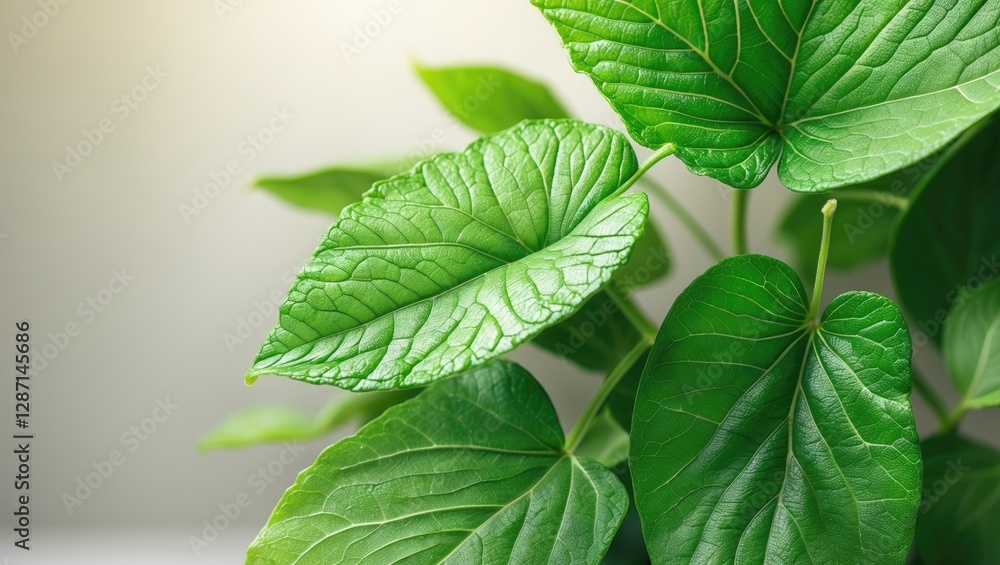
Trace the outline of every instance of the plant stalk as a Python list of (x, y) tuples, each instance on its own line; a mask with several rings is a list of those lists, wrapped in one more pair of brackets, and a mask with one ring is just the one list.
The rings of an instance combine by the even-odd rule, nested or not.
[(747, 253), (746, 220), (746, 216), (748, 204), (749, 190), (734, 189), (732, 204), (731, 232), (732, 242), (732, 255), (741, 255)]
[(952, 425), (951, 417), (942, 400), (918, 371), (915, 367), (911, 367), (911, 374), (913, 387), (924, 400), (928, 406), (934, 413), (938, 420), (942, 432), (947, 432)]
[(632, 348), (612, 370), (604, 380), (595, 394), (590, 400), (566, 438), (564, 452), (573, 453), (577, 449), (589, 430), (591, 423), (604, 405), (607, 398), (624, 376), (649, 348), (652, 342), (645, 337)]
[(837, 199), (829, 199), (822, 209), (822, 213), (824, 217), (823, 230), (814, 286), (812, 298), (807, 320), (814, 320), (818, 314), (821, 301), (828, 256), (832, 231), (832, 220), (837, 207)]
[(640, 182), (656, 196), (667, 209), (671, 211), (699, 243), (710, 257), (717, 262), (725, 258), (725, 253), (712, 238), (707, 231), (687, 209), (672, 195), (663, 186), (649, 178), (643, 177)]
[(676, 146), (672, 143), (667, 143), (658, 149), (645, 161), (641, 164), (636, 172), (620, 187), (609, 198), (620, 196), (630, 188), (640, 179), (644, 176), (646, 172), (662, 159), (673, 154), (676, 150)]
[(610, 296), (634, 328), (651, 344), (655, 339), (658, 329), (639, 309), (633, 300), (612, 285), (605, 288), (605, 292)]

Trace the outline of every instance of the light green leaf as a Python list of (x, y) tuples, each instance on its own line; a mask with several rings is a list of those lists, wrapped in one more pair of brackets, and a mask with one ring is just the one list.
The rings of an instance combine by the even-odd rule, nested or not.
[(791, 268), (774, 258), (745, 254), (722, 261), (693, 282), (676, 300), (661, 328), (640, 382), (632, 428), (631, 466), (637, 505), (653, 562), (820, 563), (862, 562), (903, 563), (912, 539), (920, 495), (921, 459), (909, 400), (911, 347), (901, 311), (888, 299), (871, 293), (849, 292), (832, 301), (818, 321), (808, 319), (808, 302), (801, 281)]
[(337, 216), (348, 205), (361, 200), (363, 194), (375, 183), (403, 171), (405, 167), (402, 161), (388, 160), (382, 163), (360, 166), (335, 166), (307, 174), (290, 176), (269, 176), (258, 179), (255, 185), (300, 208), (318, 211)]
[(349, 438), (329, 447), (283, 496), (270, 519), (248, 550), (248, 563), (459, 563), (597, 563), (606, 551), (627, 510), (628, 494), (616, 477), (597, 462), (563, 452), (564, 437), (551, 402), (538, 382), (513, 362), (497, 361), (470, 373), (435, 384), (413, 400), (393, 408)]
[(419, 392), (416, 388), (396, 391), (383, 391), (367, 393), (351, 393), (334, 398), (320, 414), (314, 415), (294, 407), (278, 405), (264, 405), (252, 407), (233, 415), (203, 437), (198, 446), (199, 451), (240, 448), (267, 443), (313, 439), (350, 423), (364, 424), (377, 417), (388, 408), (415, 396)]
[(576, 456), (590, 458), (609, 468), (613, 468), (626, 462), (628, 457), (629, 449), (629, 435), (614, 418), (607, 409), (601, 411), (593, 421), (590, 428), (576, 450)]
[(944, 332), (943, 350), (949, 374), (962, 396), (959, 409), (976, 409), (1000, 405), (1000, 280), (995, 280), (966, 296), (955, 305), (946, 321)]
[(347, 207), (300, 274), (280, 310), (279, 325), (269, 335), (247, 375), (249, 383), (262, 374), (282, 375), (316, 384), (333, 384), (347, 389), (364, 390), (418, 387), (486, 362), (535, 337), (542, 330), (569, 317), (606, 284), (628, 259), (632, 246), (641, 236), (649, 204), (642, 193), (610, 198), (638, 168), (625, 136), (606, 128), (565, 120), (532, 122), (477, 141), (460, 153), (440, 155), (418, 164), (413, 171), (376, 184), (362, 202)]
[(576, 70), (587, 74), (621, 117), (635, 141), (655, 149), (669, 142), (678, 145), (677, 155), (695, 174), (708, 175), (736, 188), (757, 186), (780, 158), (778, 174), (785, 185), (796, 191), (818, 191), (874, 179), (929, 155), (1000, 104), (1000, 11), (995, 0), (870, 2), (831, 0), (778, 1), (774, 0), (532, 0), (557, 30)]
[(916, 545), (923, 563), (927, 565), (986, 565), (1000, 562), (1000, 489), (1000, 453), (993, 449), (957, 436), (951, 435), (931, 438), (922, 443), (925, 467), (923, 496), (917, 527)]
[(482, 133), (494, 133), (514, 126), (523, 120), (569, 118), (569, 114), (546, 85), (508, 70), (492, 66), (463, 66), (432, 68), (414, 64), (419, 76), (448, 111), (464, 124)]
[(950, 310), (963, 292), (979, 287), (1000, 274), (1000, 192), (996, 189), (1000, 174), (1000, 120), (994, 119), (966, 135), (945, 154), (930, 180), (911, 197), (911, 204), (897, 225), (890, 248), (890, 267), (900, 302), (914, 319), (921, 335), (914, 338), (917, 344), (929, 337), (940, 344), (942, 327)]

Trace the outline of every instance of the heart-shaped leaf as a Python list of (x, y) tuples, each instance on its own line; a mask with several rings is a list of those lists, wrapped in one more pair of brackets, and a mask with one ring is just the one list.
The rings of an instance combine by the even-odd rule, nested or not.
[(346, 208), (301, 273), (280, 310), (279, 325), (271, 332), (247, 375), (248, 382), (263, 374), (279, 374), (308, 382), (364, 390), (420, 386), (463, 371), (509, 351), (574, 313), (627, 262), (631, 248), (641, 236), (649, 204), (642, 193), (610, 198), (638, 169), (633, 151), (623, 135), (603, 127), (565, 120), (531, 122), (479, 140), (460, 153), (440, 155), (418, 164), (413, 171), (376, 184), (361, 202)]
[(388, 408), (415, 396), (417, 389), (408, 389), (351, 394), (334, 398), (317, 416), (292, 406), (274, 405), (255, 406), (234, 414), (203, 437), (198, 446), (199, 451), (240, 448), (267, 443), (274, 443), (295, 440), (309, 440), (330, 432), (349, 423), (365, 423), (377, 417)]
[(653, 562), (820, 563), (855, 562), (904, 562), (912, 538), (920, 495), (921, 459), (909, 400), (911, 351), (906, 326), (899, 309), (888, 299), (871, 293), (849, 292), (832, 301), (819, 320), (811, 319), (802, 282), (790, 267), (771, 257), (746, 255), (724, 260), (699, 277), (678, 297), (662, 326), (641, 379), (632, 428), (631, 464), (637, 505)]
[(944, 333), (943, 350), (949, 374), (962, 396), (959, 406), (960, 411), (969, 408), (976, 409), (1000, 405), (1000, 280), (996, 280), (969, 294), (955, 305), (946, 321)]
[(622, 118), (636, 142), (655, 149), (669, 142), (678, 145), (677, 156), (694, 172), (742, 189), (757, 186), (780, 157), (779, 177), (792, 190), (817, 191), (873, 179), (925, 157), (1000, 104), (999, 10), (995, 0), (874, 2), (830, 0), (777, 1), (773, 0), (533, 0), (559, 33), (575, 69), (588, 75)]
[(954, 435), (929, 438), (922, 445), (925, 468), (924, 479), (924, 493), (917, 525), (916, 543), (922, 562), (928, 565), (979, 564), (984, 565), (1000, 563), (1000, 487), (1000, 454), (996, 450)]
[(541, 386), (525, 370), (510, 362), (498, 361), (462, 376), (437, 383), (414, 399), (393, 408), (349, 438), (329, 447), (284, 495), (267, 524), (248, 550), (249, 563), (456, 563), (598, 563), (606, 551), (628, 508), (628, 494), (610, 470), (594, 461), (563, 452), (564, 437), (553, 406)]
[(962, 141), (947, 152), (927, 183), (918, 189), (911, 198), (911, 204), (898, 223), (890, 247), (890, 267), (900, 302), (915, 320), (920, 333), (913, 340), (918, 346), (928, 337), (940, 344), (942, 328), (950, 310), (964, 292), (975, 289), (996, 277), (1000, 271), (1000, 190), (996, 189), (1000, 181), (1000, 120), (994, 119), (963, 136)]

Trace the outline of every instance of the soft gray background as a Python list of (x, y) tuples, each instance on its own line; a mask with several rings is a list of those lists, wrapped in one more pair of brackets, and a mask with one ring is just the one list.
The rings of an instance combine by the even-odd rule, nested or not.
[[(196, 455), (198, 437), (231, 412), (257, 403), (284, 402), (316, 410), (339, 391), (276, 378), (263, 378), (253, 387), (243, 386), (242, 374), (274, 320), (273, 315), (231, 352), (222, 339), (276, 289), (284, 292), (283, 274), (300, 266), (330, 223), (327, 218), (298, 211), (247, 187), (254, 176), (267, 172), (298, 172), (325, 165), (416, 151), (421, 141), (443, 136), (442, 150), (462, 148), (474, 135), (450, 121), (410, 70), (412, 58), (430, 64), (495, 62), (548, 81), (578, 117), (618, 127), (617, 119), (585, 78), (572, 73), (553, 32), (527, 1), (399, 0), (402, 9), (350, 63), (341, 50), (389, 1), (226, 2), (209, 0), (170, 2), (97, 0), (71, 2), (16, 53), (7, 40), (0, 47), (0, 156), (0, 277), (0, 348), (11, 353), (14, 320), (31, 319), (36, 352), (70, 321), (83, 329), (32, 383), (32, 478), (33, 548), (29, 558), (13, 550), (10, 527), (14, 461), (6, 447), (0, 468), (4, 523), (0, 556), (14, 563), (71, 559), (75, 562), (236, 562), (282, 492), (329, 441), (314, 442), (259, 495), (246, 484), (249, 476), (278, 457), (281, 446)], [(719, 243), (728, 243), (729, 191), (669, 160), (653, 171), (699, 217), (708, 221)], [(640, 301), (654, 319), (661, 320), (674, 296), (711, 262), (655, 201), (654, 213), (674, 249), (676, 268), (668, 282), (641, 292)], [(123, 450), (121, 435), (153, 414), (158, 398), (180, 406), (81, 506), (68, 513), (61, 498), (113, 450)], [(598, 381), (529, 347), (512, 355), (531, 369), (552, 393), (564, 422), (572, 422)], [(787, 257), (773, 242), (773, 223), (789, 194), (772, 179), (753, 193), (750, 212), (751, 250)], [(240, 492), (251, 492), (252, 506), (196, 558), (188, 542)], [(50, 166), (104, 118), (112, 119), (115, 130), (60, 183)], [(178, 206), (192, 203), (194, 192), (235, 158), (244, 170), (198, 215), (185, 222)], [(253, 161), (238, 153), (241, 142), (265, 126), (277, 108), (296, 116)], [(89, 324), (77, 306), (104, 289), (116, 268), (136, 278)], [(125, 119), (111, 109), (114, 99), (141, 83), (149, 65), (168, 75)], [(892, 294), (882, 263), (848, 279), (833, 277), (826, 296), (852, 287)], [(34, 0), (6, 0), (0, 8), (0, 32), (15, 32), (40, 8)], [(12, 383), (0, 386), (1, 429), (12, 431)], [(935, 354), (927, 348), (916, 353), (934, 382), (947, 391)], [(919, 400), (915, 402), (922, 432), (932, 430), (932, 420)], [(974, 416), (970, 427), (987, 430), (987, 420)], [(215, 6), (238, 4), (220, 18)], [(13, 371), (8, 362), (1, 369), (6, 384)]]

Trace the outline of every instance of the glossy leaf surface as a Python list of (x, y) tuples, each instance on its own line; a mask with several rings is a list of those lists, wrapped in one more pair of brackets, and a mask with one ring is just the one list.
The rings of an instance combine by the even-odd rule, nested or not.
[(357, 390), (403, 388), (424, 385), (483, 363), (535, 337), (541, 331), (571, 316), (627, 262), (633, 245), (641, 236), (649, 205), (643, 193), (609, 198), (638, 168), (625, 136), (606, 128), (565, 120), (532, 122), (477, 141), (460, 153), (440, 155), (419, 164), (414, 170), (375, 185), (362, 202), (346, 208), (301, 273), (280, 310), (279, 325), (271, 332), (247, 375), (248, 382), (263, 374), (278, 374), (317, 384), (331, 384)]
[(599, 563), (626, 513), (629, 497), (617, 477), (595, 461), (563, 453), (564, 436), (551, 403), (540, 385), (522, 367), (500, 360), (470, 373), (435, 384), (413, 400), (393, 408), (349, 438), (329, 447), (283, 496), (268, 523), (248, 550), (248, 563), (331, 563), (354, 562), (389, 563)]
[(774, 258), (745, 254), (722, 261), (693, 282), (677, 299), (661, 328), (640, 383), (632, 428), (631, 466), (638, 509), (653, 562), (820, 563), (851, 562), (903, 562), (912, 540), (920, 494), (921, 460), (910, 402), (910, 346), (906, 326), (899, 309), (885, 297), (863, 292), (846, 293), (831, 301), (817, 323), (808, 319), (808, 301), (800, 280), (791, 268)]
[(679, 147), (677, 155), (695, 174), (708, 175), (734, 187), (749, 188), (759, 184), (776, 161), (781, 182), (796, 191), (817, 191), (876, 178), (929, 155), (1000, 103), (1000, 5), (995, 0), (867, 2), (856, 0), (752, 1), (606, 0), (532, 0), (559, 33), (575, 69), (588, 75), (622, 118), (636, 142), (655, 149), (671, 141)]

